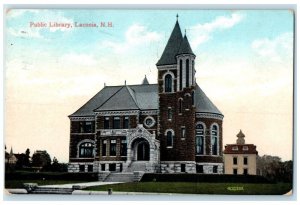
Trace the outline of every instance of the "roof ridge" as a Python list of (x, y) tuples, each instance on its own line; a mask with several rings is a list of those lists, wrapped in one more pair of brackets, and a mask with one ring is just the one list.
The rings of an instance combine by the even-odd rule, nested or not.
[(105, 101), (98, 107), (97, 108), (92, 111), (94, 111), (100, 108), (101, 107), (115, 95), (121, 90), (122, 90), (124, 86), (120, 86), (122, 87), (119, 89)]

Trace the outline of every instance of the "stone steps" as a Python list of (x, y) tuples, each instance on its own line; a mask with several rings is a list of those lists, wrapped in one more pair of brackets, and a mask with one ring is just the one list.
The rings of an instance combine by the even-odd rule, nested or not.
[(110, 173), (108, 177), (106, 178), (104, 182), (133, 182), (134, 180), (134, 174), (132, 173)]
[(72, 194), (72, 192), (75, 191), (71, 188), (60, 188), (44, 187), (36, 187), (35, 189), (30, 192), (30, 194)]
[(131, 164), (127, 169), (128, 172), (139, 171), (146, 171), (146, 162), (140, 161), (134, 161), (136, 162), (132, 162)]

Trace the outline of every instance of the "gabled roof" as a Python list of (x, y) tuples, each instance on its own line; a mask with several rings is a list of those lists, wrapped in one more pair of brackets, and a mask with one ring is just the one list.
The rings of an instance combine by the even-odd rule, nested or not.
[(191, 54), (195, 55), (192, 50), (190, 46), (189, 42), (186, 35), (185, 35), (180, 45), (179, 51), (178, 51), (177, 55), (182, 54)]
[(169, 65), (176, 64), (176, 57), (177, 53), (179, 50), (181, 41), (183, 39), (180, 27), (178, 22), (177, 20), (174, 28), (169, 39), (161, 57), (157, 63), (156, 65), (158, 66), (161, 65)]
[(222, 115), (222, 114), (219, 110), (210, 100), (198, 85), (199, 84), (196, 84), (195, 91), (195, 100), (196, 112), (206, 113), (210, 113)]
[(117, 110), (134, 110), (139, 109), (135, 100), (135, 96), (132, 90), (125, 85), (115, 93), (106, 101), (96, 109), (94, 110), (97, 111)]

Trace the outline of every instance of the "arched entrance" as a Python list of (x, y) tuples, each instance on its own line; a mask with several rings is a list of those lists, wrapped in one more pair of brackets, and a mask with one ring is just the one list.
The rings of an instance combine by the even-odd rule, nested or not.
[(150, 159), (150, 148), (149, 143), (146, 139), (142, 138), (137, 138), (132, 144), (133, 155), (134, 157), (133, 159), (137, 161), (149, 161)]
[(137, 160), (140, 161), (148, 161), (150, 157), (149, 155), (150, 155), (149, 149), (150, 151), (149, 144), (146, 140), (144, 140), (138, 144), (137, 147)]

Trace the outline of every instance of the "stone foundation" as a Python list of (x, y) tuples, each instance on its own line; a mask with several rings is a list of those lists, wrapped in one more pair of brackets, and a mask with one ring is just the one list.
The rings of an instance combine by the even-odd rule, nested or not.
[[(199, 163), (195, 164), (198, 166), (202, 166), (203, 168), (203, 172), (198, 172), (196, 173), (211, 174), (222, 174), (224, 173), (223, 168), (223, 163)], [(216, 167), (215, 171), (214, 168), (214, 167)]]
[(161, 173), (196, 173), (196, 167), (195, 162), (191, 161), (178, 161), (172, 162), (174, 161), (167, 162), (169, 161), (163, 161), (165, 162), (161, 162), (160, 169)]
[(98, 171), (95, 167), (93, 162), (77, 162), (79, 163), (72, 162), (74, 163), (69, 163), (68, 166), (68, 172), (80, 172), (80, 165), (83, 165), (84, 167), (84, 171), (81, 172), (88, 172), (88, 165), (94, 166), (93, 167), (93, 168), (92, 172), (96, 172)]

